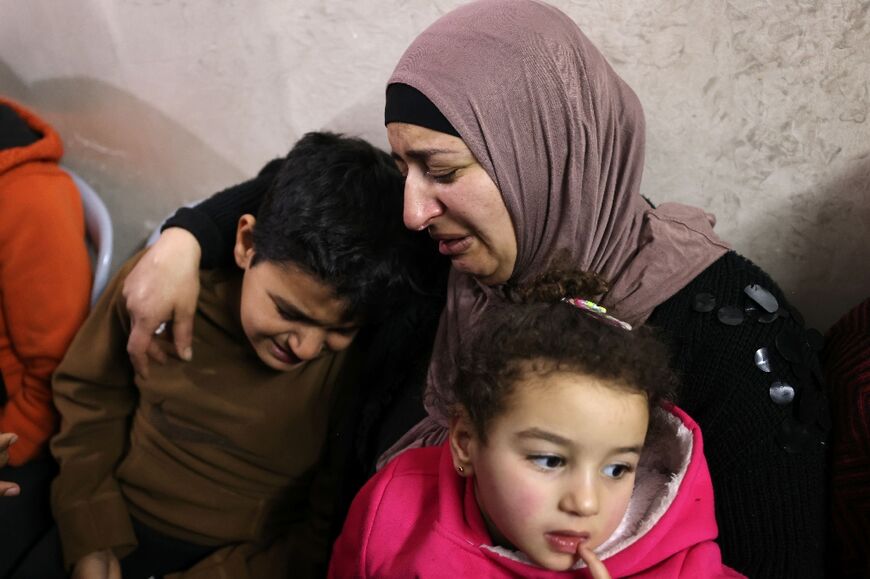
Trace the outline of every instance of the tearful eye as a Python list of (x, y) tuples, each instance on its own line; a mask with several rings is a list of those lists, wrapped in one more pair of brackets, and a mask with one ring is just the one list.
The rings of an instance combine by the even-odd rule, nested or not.
[(614, 464), (608, 465), (602, 471), (604, 475), (610, 478), (617, 479), (621, 479), (626, 473), (630, 472), (631, 468), (627, 465), (623, 464)]
[(454, 181), (458, 170), (454, 169), (445, 173), (434, 173), (430, 171), (426, 171), (426, 174), (438, 183), (450, 183)]
[(530, 462), (539, 468), (545, 470), (552, 470), (560, 467), (564, 465), (565, 460), (561, 457), (553, 455), (534, 455), (529, 457)]

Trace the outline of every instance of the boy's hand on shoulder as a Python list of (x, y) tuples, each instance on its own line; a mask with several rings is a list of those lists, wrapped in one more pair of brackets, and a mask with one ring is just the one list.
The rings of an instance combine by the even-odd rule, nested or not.
[(169, 319), (176, 353), (179, 358), (190, 361), (192, 354), (193, 319), (199, 292), (199, 264), (201, 252), (195, 237), (184, 229), (170, 228), (163, 232), (157, 242), (146, 252), (124, 280), (122, 292), (132, 323), (127, 349), (136, 373), (144, 378), (148, 377), (149, 357), (161, 363), (165, 361), (165, 354), (154, 339), (155, 332), (165, 320)]
[(577, 553), (579, 557), (584, 561), (589, 569), (592, 579), (611, 579), (611, 576), (605, 566), (598, 558), (590, 548), (586, 547), (585, 543), (581, 542), (578, 546)]
[(91, 553), (83, 557), (76, 562), (71, 575), (71, 579), (121, 579), (121, 573), (120, 564), (117, 558), (112, 551), (107, 549)]

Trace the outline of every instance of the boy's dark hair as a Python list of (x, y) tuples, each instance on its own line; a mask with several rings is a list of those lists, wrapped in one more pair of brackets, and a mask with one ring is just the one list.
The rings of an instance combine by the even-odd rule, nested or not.
[(574, 372), (613, 383), (616, 387), (646, 395), (650, 408), (671, 397), (676, 380), (668, 365), (669, 354), (664, 344), (655, 337), (652, 329), (642, 326), (629, 331), (606, 322), (599, 317), (562, 301), (566, 297), (590, 299), (606, 291), (608, 285), (595, 274), (554, 268), (526, 284), (507, 288), (505, 302), (486, 309), (475, 324), (471, 339), (460, 356), (457, 380), (452, 393), (453, 401), (464, 407), (478, 436), (485, 442), (487, 429), (491, 421), (506, 409), (518, 381), (532, 373), (541, 376), (554, 372)]
[(262, 260), (280, 264), (291, 262), (333, 288), (336, 295), (349, 303), (344, 319), (372, 321), (382, 317), (394, 291), (407, 284), (408, 247), (416, 243), (402, 224), (403, 179), (390, 156), (363, 140), (325, 132), (314, 132), (304, 135), (290, 150), (259, 208), (253, 234), (254, 250), (253, 266)]

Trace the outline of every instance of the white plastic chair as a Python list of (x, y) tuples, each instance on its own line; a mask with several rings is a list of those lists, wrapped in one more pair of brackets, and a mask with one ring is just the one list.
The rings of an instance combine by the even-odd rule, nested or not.
[(95, 191), (79, 176), (67, 167), (63, 167), (73, 180), (81, 196), (84, 212), (87, 236), (93, 247), (95, 255), (94, 274), (91, 296), (91, 306), (95, 304), (107, 284), (111, 267), (113, 247), (113, 229), (111, 217), (105, 204)]

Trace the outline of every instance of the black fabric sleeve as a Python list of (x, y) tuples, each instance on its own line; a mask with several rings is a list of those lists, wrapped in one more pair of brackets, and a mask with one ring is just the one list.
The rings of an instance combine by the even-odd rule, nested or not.
[(200, 244), (202, 254), (200, 267), (210, 269), (228, 264), (231, 260), (236, 228), (239, 219), (244, 213), (256, 215), (259, 206), (281, 166), (283, 159), (279, 158), (271, 161), (264, 166), (256, 177), (248, 181), (228, 188), (215, 194), (192, 208), (181, 208), (165, 222), (161, 230), (173, 227), (180, 227), (192, 233)]
[[(824, 578), (826, 485), (826, 438), (830, 423), (818, 359), (821, 335), (805, 329), (800, 314), (768, 275), (746, 259), (730, 251), (654, 312), (647, 323), (658, 328), (672, 347), (673, 363), (682, 378), (676, 402), (701, 425), (705, 452), (713, 484), (720, 545), (724, 563), (754, 579), (777, 579), (787, 577)], [(748, 286), (761, 287), (777, 299), (777, 314), (769, 314), (745, 292)], [(696, 298), (702, 295), (715, 303), (712, 311)], [(720, 318), (719, 308), (730, 308), (730, 315)], [(776, 395), (784, 387), (793, 398)]]

